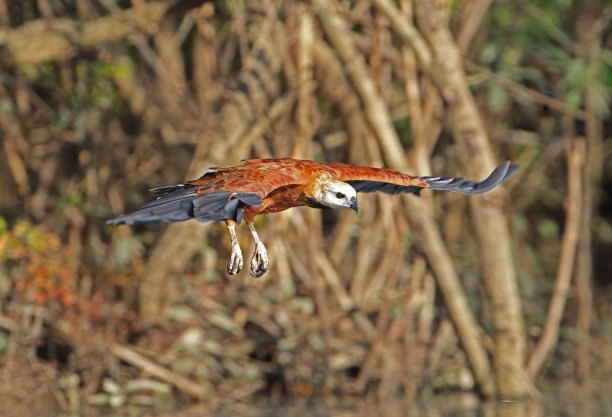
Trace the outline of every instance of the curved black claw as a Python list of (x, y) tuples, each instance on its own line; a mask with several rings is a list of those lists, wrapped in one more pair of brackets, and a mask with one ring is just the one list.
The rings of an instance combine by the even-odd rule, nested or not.
[(519, 169), (521, 165), (510, 165), (510, 161), (506, 161), (495, 168), (493, 172), (482, 182), (466, 181), (462, 178), (430, 177), (420, 177), (427, 181), (430, 189), (439, 190), (449, 190), (464, 194), (480, 194), (491, 190), (512, 177)]

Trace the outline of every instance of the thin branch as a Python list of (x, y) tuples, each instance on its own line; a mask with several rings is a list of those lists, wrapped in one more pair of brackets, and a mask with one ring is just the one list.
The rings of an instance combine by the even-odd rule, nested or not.
[(149, 374), (158, 378), (174, 386), (179, 390), (185, 393), (201, 400), (207, 398), (207, 392), (203, 386), (182, 376), (177, 374), (162, 366), (150, 360), (126, 346), (118, 344), (114, 344), (109, 348), (112, 354), (120, 359), (125, 361)]
[(388, 18), (397, 35), (399, 35), (403, 42), (411, 46), (423, 70), (428, 71), (432, 64), (433, 58), (429, 47), (426, 41), (412, 23), (406, 19), (402, 13), (399, 13), (395, 5), (389, 0), (373, 0), (373, 4)]
[(314, 30), (312, 16), (308, 11), (303, 3), (296, 6), (297, 12), (299, 38), (297, 44), (297, 99), (296, 118), (297, 130), (294, 142), (293, 157), (298, 158), (312, 158), (312, 139), (315, 129), (313, 121), (313, 103), (314, 101), (313, 92), (315, 85), (313, 77), (313, 56)]
[(349, 293), (346, 290), (336, 270), (329, 260), (326, 254), (321, 250), (317, 251), (316, 261), (317, 265), (321, 272), (327, 284), (332, 290), (338, 304), (344, 311), (348, 311), (354, 308), (355, 304)]
[(474, 0), (472, 1), (465, 2), (465, 7), (462, 11), (465, 16), (462, 20), (461, 28), (457, 37), (457, 42), (461, 51), (465, 54), (468, 50), (473, 39), (480, 29), (483, 21), (489, 11), (492, 0)]
[(544, 105), (563, 114), (567, 114), (577, 119), (585, 120), (587, 116), (587, 112), (580, 109), (574, 109), (568, 106), (565, 102), (548, 96), (535, 90), (531, 89), (507, 79), (485, 69), (466, 59), (462, 60), (468, 70), (476, 72), (497, 83), (505, 87), (510, 91), (528, 99), (536, 103)]
[(582, 169), (585, 162), (585, 142), (583, 138), (578, 138), (571, 143), (567, 151), (568, 172), (567, 176), (568, 186), (568, 194), (566, 202), (566, 210), (567, 214), (562, 241), (559, 264), (553, 293), (550, 303), (546, 320), (541, 337), (528, 362), (526, 368), (528, 374), (533, 377), (539, 372), (546, 358), (557, 342), (560, 325), (571, 281), (579, 235), (582, 203), (581, 199), (582, 195)]

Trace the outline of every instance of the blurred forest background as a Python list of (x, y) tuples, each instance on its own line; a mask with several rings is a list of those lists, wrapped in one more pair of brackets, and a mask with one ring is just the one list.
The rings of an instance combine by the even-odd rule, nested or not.
[[(508, 400), (540, 397), (548, 385), (572, 380), (586, 391), (612, 378), (612, 119), (609, 114), (612, 84), (612, 5), (602, 0), (511, 1), (507, 0), (285, 0), (182, 1), (110, 0), (0, 0), (0, 407), (3, 415), (111, 413), (138, 415), (189, 407), (201, 414), (225, 408), (248, 416), (255, 400), (274, 406), (292, 400), (359, 398), (369, 404), (391, 398), (421, 399), (455, 391)], [(393, 168), (410, 174), (460, 176), (480, 181), (504, 159), (523, 165), (517, 175), (502, 187), (481, 197), (426, 191), (420, 196), (360, 195), (361, 213), (299, 209), (258, 218), (257, 228), (270, 253), (272, 266), (264, 278), (254, 279), (245, 272), (230, 279), (225, 270), (230, 248), (225, 225), (195, 223), (107, 227), (104, 221), (150, 200), (147, 189), (197, 178), (211, 166), (235, 165), (243, 158), (286, 156)], [(248, 229), (238, 229), (247, 260), (253, 245)]]

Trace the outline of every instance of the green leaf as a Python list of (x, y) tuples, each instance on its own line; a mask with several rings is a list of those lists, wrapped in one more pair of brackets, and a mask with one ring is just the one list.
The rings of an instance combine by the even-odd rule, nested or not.
[(498, 58), (499, 54), (499, 45), (494, 42), (488, 42), (483, 48), (480, 54), (480, 62), (484, 65), (488, 65), (494, 62)]
[(162, 382), (150, 379), (137, 379), (129, 381), (125, 385), (125, 390), (128, 392), (133, 392), (149, 390), (157, 394), (170, 394), (172, 390), (170, 385)]
[(8, 349), (9, 343), (9, 337), (7, 334), (1, 333), (0, 334), (0, 353), (4, 352)]
[(545, 238), (550, 239), (556, 239), (559, 237), (560, 229), (558, 223), (552, 219), (547, 218), (543, 219), (540, 219), (537, 224), (538, 230), (541, 235)]
[(574, 88), (567, 93), (565, 97), (565, 101), (568, 106), (572, 108), (576, 108), (576, 109), (581, 107), (582, 99), (582, 89), (580, 88)]
[(167, 311), (167, 316), (170, 320), (178, 322), (188, 322), (194, 319), (194, 313), (192, 309), (187, 306), (183, 305), (174, 305)]
[(91, 395), (89, 398), (89, 404), (100, 406), (105, 406), (110, 404), (110, 394), (94, 394), (96, 395)]
[(489, 90), (489, 94), (487, 96), (487, 104), (489, 109), (494, 113), (501, 111), (507, 102), (508, 96), (505, 88), (501, 86), (496, 84), (492, 84)]

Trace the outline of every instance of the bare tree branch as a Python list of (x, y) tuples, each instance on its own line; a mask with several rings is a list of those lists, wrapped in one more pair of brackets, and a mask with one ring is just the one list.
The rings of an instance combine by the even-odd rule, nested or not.
[(571, 280), (578, 241), (581, 213), (583, 208), (582, 195), (582, 177), (581, 173), (585, 162), (585, 142), (583, 138), (578, 138), (572, 141), (567, 150), (568, 174), (567, 172), (568, 192), (566, 203), (566, 218), (558, 269), (553, 293), (550, 303), (546, 320), (541, 337), (528, 362), (526, 368), (529, 375), (535, 377), (545, 360), (557, 341), (559, 329)]
[[(141, 7), (137, 7), (129, 9), (87, 22), (81, 25), (70, 19), (52, 19), (52, 25), (45, 19), (28, 22), (16, 29), (0, 29), (0, 47), (5, 49), (3, 60), (9, 63), (16, 64), (25, 63), (36, 64), (59, 59), (65, 59), (75, 54), (79, 48), (89, 48), (99, 44), (120, 40), (139, 31), (148, 31), (161, 21), (170, 12), (179, 7), (188, 6), (178, 1), (169, 2), (150, 2)], [(207, 0), (202, 0), (197, 2), (191, 1), (187, 2), (189, 6), (194, 7)]]

